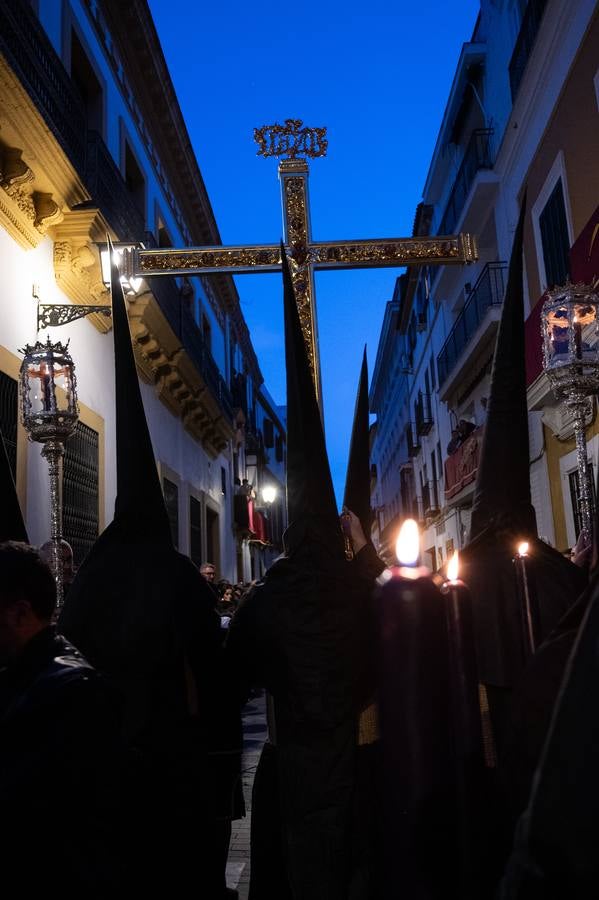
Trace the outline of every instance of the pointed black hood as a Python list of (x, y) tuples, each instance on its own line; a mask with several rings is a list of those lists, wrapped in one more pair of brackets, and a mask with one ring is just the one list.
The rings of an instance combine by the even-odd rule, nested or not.
[(115, 358), (117, 469), (117, 495), (114, 518), (95, 543), (81, 565), (67, 595), (59, 621), (59, 629), (120, 689), (123, 699), (123, 727), (130, 737), (152, 731), (158, 723), (184, 712), (187, 702), (184, 673), (185, 659), (194, 657), (193, 642), (209, 641), (200, 655), (207, 660), (220, 640), (212, 592), (190, 559), (177, 552), (173, 544), (140, 393), (123, 293), (117, 269), (113, 263), (111, 280)]
[(0, 431), (0, 543), (6, 541), (18, 541), (28, 543), (28, 537), (21, 510), (3, 438)]
[(522, 203), (511, 254), (507, 285), (495, 351), (481, 455), (478, 470), (470, 530), (470, 541), (493, 522), (501, 522), (517, 529), (523, 536), (536, 535), (536, 518), (530, 491), (528, 413), (526, 387), (523, 282), (523, 232), (526, 203), (525, 197)]
[[(529, 469), (528, 415), (526, 397), (523, 296), (522, 292), (522, 242), (525, 205), (523, 201), (512, 250), (506, 294), (495, 354), (487, 418), (477, 479), (469, 542), (461, 554), (461, 576), (472, 592), (479, 675), (481, 683), (502, 688), (513, 688), (518, 682), (528, 658), (527, 644), (523, 639), (523, 601), (517, 588), (513, 560), (518, 544), (524, 539), (529, 542), (528, 579), (534, 613), (534, 629), (537, 647), (547, 638), (578, 597), (584, 585), (584, 573), (536, 536), (535, 512), (531, 502)], [(506, 725), (505, 710), (495, 695), (489, 698), (498, 745), (502, 742)]]
[(344, 494), (344, 505), (358, 516), (366, 537), (370, 537), (371, 519), (370, 484), (369, 429), (368, 372), (366, 346), (364, 351), (356, 400)]
[(336, 543), (341, 540), (341, 534), (336, 503), (327, 455), (323, 425), (314, 389), (311, 371), (297, 308), (287, 257), (282, 246), (285, 335), (287, 398), (287, 498), (289, 529), (288, 537), (303, 532), (308, 528), (319, 533), (326, 544), (329, 538)]
[(142, 401), (124, 296), (117, 265), (114, 261), (112, 244), (108, 236), (111, 265), (111, 285), (115, 367), (117, 474), (117, 494), (115, 504), (114, 520), (121, 531), (140, 533), (140, 529), (170, 545), (171, 539), (169, 523)]

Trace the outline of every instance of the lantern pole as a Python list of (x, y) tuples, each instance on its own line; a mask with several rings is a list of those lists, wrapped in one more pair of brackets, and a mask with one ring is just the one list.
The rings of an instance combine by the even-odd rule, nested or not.
[(49, 440), (44, 443), (41, 454), (47, 460), (50, 488), (51, 522), (51, 532), (53, 567), (56, 582), (57, 604), (57, 611), (62, 607), (64, 597), (63, 574), (62, 529), (62, 465), (64, 454), (64, 444), (58, 440)]
[(562, 403), (572, 416), (576, 447), (578, 478), (578, 503), (582, 535), (587, 546), (593, 539), (593, 522), (594, 506), (589, 463), (586, 442), (586, 420), (592, 410), (590, 398), (599, 392), (599, 354), (597, 346), (599, 335), (599, 295), (593, 285), (567, 283), (548, 291), (541, 315), (541, 330), (543, 345), (543, 368), (556, 399)]
[(68, 344), (53, 343), (48, 336), (46, 343), (38, 341), (33, 345), (27, 345), (21, 352), (25, 355), (21, 365), (20, 392), (22, 421), (30, 440), (42, 443), (41, 455), (47, 460), (50, 492), (52, 558), (52, 567), (56, 585), (57, 615), (63, 604), (64, 592), (62, 538), (62, 466), (65, 442), (73, 433), (77, 425), (79, 415), (76, 388), (75, 366), (68, 350)]
[(590, 403), (587, 397), (583, 399), (570, 399), (565, 401), (565, 406), (572, 412), (574, 427), (579, 487), (579, 508), (582, 525), (581, 529), (585, 546), (589, 546), (593, 538), (593, 502), (590, 471), (586, 440), (586, 419), (590, 411)]

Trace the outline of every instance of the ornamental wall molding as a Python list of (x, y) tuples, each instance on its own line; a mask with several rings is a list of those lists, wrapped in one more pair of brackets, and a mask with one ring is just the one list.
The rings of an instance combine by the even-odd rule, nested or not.
[(52, 192), (38, 189), (38, 182), (34, 170), (23, 160), (23, 148), (9, 145), (2, 140), (2, 122), (0, 118), (0, 187), (2, 191), (0, 207), (0, 222), (4, 227), (19, 244), (27, 249), (38, 246), (50, 226), (60, 221), (63, 217), (62, 209), (53, 198)]
[[(74, 304), (84, 305), (93, 304), (110, 304), (110, 294), (102, 280), (102, 276), (99, 252), (97, 244), (105, 242), (107, 232), (114, 236), (101, 212), (96, 208), (69, 211), (64, 217), (61, 223), (52, 229), (54, 244), (53, 260), (55, 278), (58, 286)], [(100, 332), (104, 333), (111, 329), (111, 320), (107, 317), (92, 313), (88, 319)]]
[(38, 245), (50, 228), (62, 221), (65, 210), (89, 200), (90, 196), (81, 178), (48, 128), (34, 102), (4, 58), (0, 54), (0, 223), (20, 246), (29, 249)]
[(197, 368), (168, 324), (153, 295), (148, 291), (129, 301), (129, 319), (140, 373), (147, 382), (153, 384), (159, 397), (172, 413), (181, 419), (185, 428), (206, 450), (214, 458), (226, 450), (234, 435), (234, 426), (224, 418), (218, 401), (206, 384)]

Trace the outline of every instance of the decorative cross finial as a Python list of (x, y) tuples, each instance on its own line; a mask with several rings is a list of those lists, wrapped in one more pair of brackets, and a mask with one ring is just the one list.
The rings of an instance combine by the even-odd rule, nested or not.
[(276, 156), (286, 156), (290, 159), (296, 159), (299, 155), (312, 158), (322, 157), (326, 155), (328, 144), (326, 137), (326, 127), (316, 128), (302, 127), (302, 120), (286, 119), (283, 126), (277, 123), (254, 129), (254, 140), (261, 146), (257, 154), (265, 157)]

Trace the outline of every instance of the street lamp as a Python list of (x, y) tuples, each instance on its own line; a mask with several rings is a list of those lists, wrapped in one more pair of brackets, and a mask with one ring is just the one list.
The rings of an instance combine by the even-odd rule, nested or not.
[(61, 478), (64, 443), (74, 433), (79, 417), (76, 388), (75, 366), (68, 350), (68, 343), (51, 342), (49, 335), (45, 343), (38, 341), (33, 345), (26, 345), (21, 351), (24, 355), (20, 370), (20, 400), (22, 421), (30, 440), (42, 443), (42, 456), (47, 460), (50, 480), (52, 557), (57, 591), (57, 606), (61, 608), (63, 600), (63, 566), (61, 545), (62, 537), (62, 511)]
[(273, 485), (266, 485), (262, 490), (262, 498), (265, 504), (269, 507), (275, 501), (277, 494), (277, 488)]
[(555, 396), (571, 413), (573, 418), (576, 446), (582, 531), (587, 542), (591, 541), (593, 534), (593, 499), (585, 435), (585, 421), (591, 410), (591, 397), (599, 391), (599, 354), (597, 348), (597, 339), (599, 335), (599, 295), (591, 285), (568, 283), (549, 291), (541, 313), (541, 324), (543, 347), (543, 367)]
[[(112, 260), (117, 266), (122, 274), (124, 267), (124, 257), (125, 251), (129, 251), (133, 249), (145, 249), (143, 244), (138, 242), (118, 242), (113, 244), (113, 255)], [(107, 244), (98, 244), (100, 258), (102, 277), (103, 282), (109, 289), (111, 282), (111, 265), (109, 249)], [(125, 294), (129, 295), (133, 295), (137, 294), (141, 286), (143, 279), (139, 277), (120, 274), (120, 280)]]

